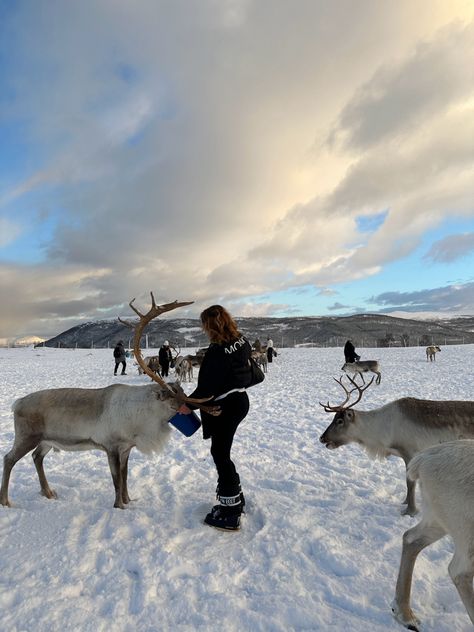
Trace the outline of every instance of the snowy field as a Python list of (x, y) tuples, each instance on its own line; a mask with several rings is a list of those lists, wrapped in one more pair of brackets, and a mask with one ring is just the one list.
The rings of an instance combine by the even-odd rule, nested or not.
[[(400, 503), (405, 493), (404, 466), (400, 458), (372, 462), (358, 446), (347, 446), (330, 452), (317, 440), (332, 418), (317, 402), (341, 403), (342, 391), (331, 377), (341, 375), (342, 349), (282, 349), (263, 383), (249, 391), (251, 411), (237, 432), (233, 453), (248, 503), (240, 533), (220, 532), (201, 523), (214, 501), (215, 473), (207, 443), (199, 433), (188, 439), (174, 429), (164, 454), (147, 457), (133, 450), (130, 457), (129, 488), (134, 501), (126, 510), (113, 509), (114, 493), (105, 454), (97, 451), (78, 453), (50, 452), (45, 460), (45, 470), (59, 500), (48, 500), (39, 495), (39, 483), (29, 454), (13, 469), (10, 487), (11, 508), (0, 507), (0, 595), (1, 629), (16, 632), (91, 631), (95, 632), (220, 631), (282, 632), (295, 631), (374, 632), (404, 629), (392, 619), (390, 608), (398, 569), (402, 533), (418, 520), (400, 515)], [(0, 452), (3, 457), (13, 442), (11, 406), (16, 398), (36, 390), (68, 386), (100, 388), (118, 380), (136, 385), (149, 382), (129, 364), (128, 376), (113, 378), (112, 350), (28, 349), (0, 349), (1, 392), (0, 409)], [(474, 399), (474, 345), (444, 347), (434, 363), (427, 363), (424, 348), (361, 349), (362, 359), (380, 359), (382, 371), (381, 386), (372, 385), (357, 408), (370, 410), (404, 395), (432, 399)], [(446, 537), (420, 554), (415, 570), (412, 604), (426, 632), (459, 632), (473, 629), (447, 572), (453, 543)], [(189, 394), (196, 382), (183, 385)]]

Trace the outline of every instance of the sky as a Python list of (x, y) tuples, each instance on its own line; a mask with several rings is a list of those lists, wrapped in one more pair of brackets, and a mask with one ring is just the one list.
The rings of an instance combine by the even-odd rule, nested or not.
[(130, 315), (129, 301), (148, 307), (152, 290), (158, 303), (193, 300), (194, 304), (169, 316), (196, 316), (208, 305), (221, 302), (236, 316), (333, 316), (369, 312), (443, 315), (474, 314), (474, 5), (470, 0), (326, 1), (237, 0), (167, 1), (85, 0), (78, 2), (20, 0), (0, 2), (0, 289), (2, 296), (0, 338), (30, 335), (50, 337), (85, 321)]
[[(11, 507), (0, 506), (0, 602), (2, 630), (48, 632), (407, 632), (391, 614), (402, 545), (402, 534), (420, 521), (420, 516), (402, 515), (406, 491), (405, 468), (402, 458), (372, 459), (358, 443), (328, 450), (318, 439), (333, 419), (317, 402), (343, 403), (343, 389), (333, 378), (340, 375), (342, 348), (282, 349), (268, 368), (264, 382), (248, 390), (251, 410), (236, 432), (232, 452), (247, 503), (239, 533), (218, 531), (202, 523), (215, 501), (216, 471), (201, 430), (187, 438), (173, 428), (162, 451), (144, 455), (135, 448), (130, 452), (128, 486), (132, 502), (123, 510), (113, 508), (115, 493), (105, 453), (99, 450), (52, 451), (45, 456), (44, 469), (49, 485), (58, 494), (55, 500), (43, 497), (30, 453), (12, 469), (8, 493)], [(11, 450), (14, 434), (11, 406), (16, 398), (46, 388), (102, 388), (119, 379), (127, 389), (153, 388), (148, 378), (127, 365), (127, 376), (113, 377), (112, 349), (29, 348), (0, 348), (0, 364), (4, 368), (0, 393), (0, 456)], [(404, 396), (434, 399), (461, 400), (474, 399), (474, 372), (465, 370), (474, 363), (473, 345), (444, 345), (435, 362), (427, 362), (423, 347), (363, 349), (367, 356), (380, 359), (382, 383), (368, 387), (355, 410), (373, 410)], [(421, 552), (414, 568), (411, 604), (424, 632), (472, 632), (473, 627), (447, 570), (455, 549), (451, 537), (444, 537)], [(190, 394), (197, 384), (196, 370), (192, 382), (182, 382), (183, 389)], [(419, 484), (415, 494), (417, 507), (423, 511)]]

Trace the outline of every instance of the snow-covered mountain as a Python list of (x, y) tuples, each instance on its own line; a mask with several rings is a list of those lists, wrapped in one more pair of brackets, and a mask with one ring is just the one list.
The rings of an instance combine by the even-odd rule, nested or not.
[[(258, 338), (263, 343), (270, 336), (277, 347), (312, 346), (341, 346), (350, 337), (358, 347), (437, 345), (474, 343), (474, 317), (469, 316), (450, 319), (424, 320), (401, 318), (379, 314), (361, 314), (345, 317), (237, 318), (240, 329), (252, 342)], [(132, 340), (132, 331), (118, 321), (103, 320), (80, 324), (44, 342), (44, 346), (74, 348), (102, 348), (113, 347), (120, 338), (130, 347)], [(197, 319), (163, 319), (154, 320), (147, 326), (141, 347), (159, 347), (166, 338), (179, 348), (206, 346), (207, 340)]]

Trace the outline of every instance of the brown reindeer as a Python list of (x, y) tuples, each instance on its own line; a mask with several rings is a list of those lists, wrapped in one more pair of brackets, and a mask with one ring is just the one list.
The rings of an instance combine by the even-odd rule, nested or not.
[[(161, 376), (161, 366), (159, 360), (159, 355), (154, 355), (152, 356), (147, 356), (142, 360), (150, 370), (157, 375)], [(141, 365), (137, 363), (138, 365), (138, 373), (141, 375), (145, 373)]]
[(426, 348), (426, 355), (427, 361), (435, 361), (436, 359), (436, 353), (441, 351), (440, 347), (439, 346), (431, 345)]

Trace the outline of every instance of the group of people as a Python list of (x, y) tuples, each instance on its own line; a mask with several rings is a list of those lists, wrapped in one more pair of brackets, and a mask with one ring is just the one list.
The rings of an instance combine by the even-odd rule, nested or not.
[[(161, 347), (160, 347), (158, 356), (161, 369), (162, 376), (166, 378), (169, 374), (169, 370), (172, 360), (172, 355), (169, 342), (166, 339)], [(125, 349), (123, 340), (119, 340), (114, 349), (113, 354), (115, 363), (114, 372), (115, 377), (120, 366), (122, 365), (121, 375), (126, 375), (126, 364), (127, 352)]]

